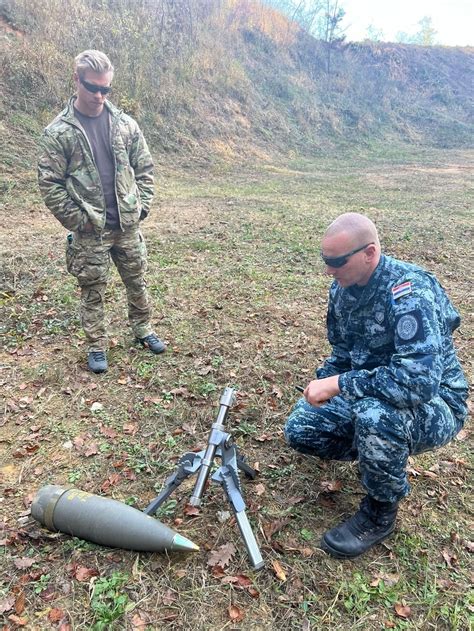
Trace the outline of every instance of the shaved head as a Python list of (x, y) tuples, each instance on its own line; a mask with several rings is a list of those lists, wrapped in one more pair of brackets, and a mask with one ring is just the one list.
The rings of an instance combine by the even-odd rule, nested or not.
[[(367, 217), (358, 213), (344, 213), (331, 223), (322, 239), (322, 255), (326, 265), (327, 273), (333, 276), (340, 286), (347, 287), (354, 285), (364, 286), (368, 283), (371, 276), (380, 261), (381, 251), (377, 230), (373, 222)], [(331, 260), (336, 263), (331, 266)]]
[(352, 247), (355, 248), (363, 245), (367, 243), (374, 243), (378, 246), (380, 245), (377, 230), (373, 222), (367, 216), (357, 213), (346, 213), (341, 215), (332, 222), (326, 231), (324, 238), (329, 237), (334, 237), (345, 233)]

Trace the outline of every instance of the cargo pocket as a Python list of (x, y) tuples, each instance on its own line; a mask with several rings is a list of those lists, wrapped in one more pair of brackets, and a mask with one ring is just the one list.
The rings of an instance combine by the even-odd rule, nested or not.
[(74, 234), (69, 234), (67, 238), (66, 253), (66, 264), (68, 272), (78, 280), (80, 286), (88, 286), (100, 283), (106, 283), (108, 274), (109, 264), (109, 257), (107, 252), (96, 247), (94, 241), (90, 243), (81, 236), (80, 240)]

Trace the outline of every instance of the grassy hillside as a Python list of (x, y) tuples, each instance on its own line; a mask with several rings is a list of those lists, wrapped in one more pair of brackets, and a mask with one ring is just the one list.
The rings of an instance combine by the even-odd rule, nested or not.
[(301, 155), (347, 144), (412, 143), (448, 147), (466, 146), (472, 138), (472, 86), (474, 49), (406, 46), (389, 44), (348, 44), (329, 49), (325, 43), (314, 40), (277, 12), (250, 0), (223, 0), (209, 4), (193, 0), (72, 0), (4, 0), (0, 13), (2, 85), (0, 112), (7, 130), (33, 132), (48, 121), (52, 112), (61, 107), (71, 90), (71, 62), (76, 52), (89, 47), (103, 48), (117, 65), (113, 100), (140, 119), (155, 147), (167, 153), (234, 159), (240, 156), (295, 152)]

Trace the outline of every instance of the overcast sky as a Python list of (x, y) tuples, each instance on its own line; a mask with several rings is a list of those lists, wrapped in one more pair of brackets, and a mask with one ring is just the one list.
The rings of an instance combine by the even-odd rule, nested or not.
[(370, 24), (376, 29), (383, 32), (382, 41), (395, 41), (396, 34), (401, 31), (412, 35), (421, 30), (417, 21), (426, 16), (431, 17), (433, 27), (437, 32), (436, 39), (437, 43), (452, 46), (474, 45), (474, 0), (338, 0), (347, 13), (342, 24), (348, 27), (345, 32), (347, 40), (353, 41), (362, 40), (367, 34), (367, 28)]

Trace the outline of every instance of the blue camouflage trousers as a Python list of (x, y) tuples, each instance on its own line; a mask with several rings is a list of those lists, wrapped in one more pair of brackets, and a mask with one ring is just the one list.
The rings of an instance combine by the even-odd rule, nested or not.
[(410, 488), (407, 478), (406, 467), (409, 456), (440, 447), (448, 443), (462, 428), (462, 422), (455, 417), (446, 402), (440, 397), (433, 398), (429, 403), (421, 404), (415, 408), (397, 408), (379, 399), (368, 397), (350, 403), (339, 394), (320, 407), (311, 406), (303, 397), (298, 401), (287, 420), (285, 428), (285, 436), (289, 445), (300, 452), (317, 456), (321, 458), (348, 461), (358, 460), (362, 485), (371, 497), (382, 502), (395, 502), (408, 495)]

